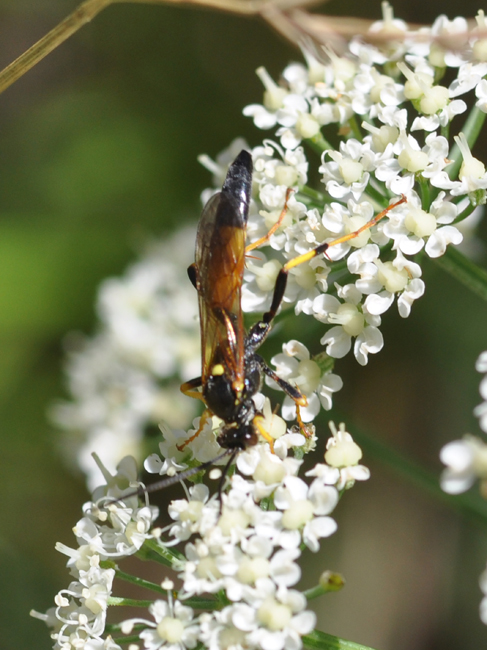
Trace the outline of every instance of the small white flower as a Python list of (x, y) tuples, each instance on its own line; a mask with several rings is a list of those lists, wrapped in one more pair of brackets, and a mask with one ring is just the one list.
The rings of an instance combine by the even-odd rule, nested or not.
[(481, 590), (484, 595), (481, 601), (480, 606), (480, 618), (483, 623), (487, 625), (487, 568), (481, 575), (479, 579), (479, 585)]
[[(351, 488), (356, 480), (367, 480), (370, 476), (370, 471), (365, 466), (358, 464), (362, 457), (362, 451), (358, 445), (353, 441), (351, 434), (347, 432), (344, 423), (340, 423), (338, 431), (334, 423), (330, 421), (329, 425), (333, 436), (327, 440), (327, 450), (325, 454), (325, 461), (331, 467), (339, 469), (340, 477), (336, 484), (337, 490), (347, 489)], [(312, 474), (308, 472), (307, 475), (314, 475), (319, 476), (319, 472), (315, 470)], [(319, 480), (320, 476), (315, 482)]]
[[(276, 367), (276, 371), (279, 376), (297, 387), (308, 400), (308, 405), (300, 408), (300, 414), (304, 422), (310, 422), (315, 418), (320, 409), (320, 405), (328, 411), (332, 405), (332, 394), (342, 388), (343, 383), (340, 377), (328, 371), (323, 373), (317, 362), (311, 359), (309, 351), (303, 344), (296, 340), (292, 340), (282, 345), (283, 352), (273, 357), (270, 362)], [(293, 420), (296, 416), (296, 404), (290, 397), (286, 397), (283, 403), (282, 410), (284, 419)], [(275, 382), (268, 380), (269, 384), (277, 388)]]
[[(333, 198), (346, 199), (351, 195), (356, 201), (360, 199), (369, 181), (370, 175), (369, 170), (371, 169), (368, 144), (364, 145), (355, 140), (340, 143), (340, 151), (325, 151), (322, 157), (322, 164), (318, 171), (324, 175), (322, 181), (326, 186), (327, 191)], [(328, 162), (324, 159), (328, 155), (332, 160)]]
[(173, 601), (169, 590), (168, 593), (169, 601), (157, 600), (149, 606), (149, 611), (155, 621), (136, 618), (122, 622), (122, 631), (127, 634), (131, 633), (134, 624), (139, 623), (145, 624), (147, 628), (141, 631), (139, 635), (147, 650), (157, 650), (161, 648), (168, 650), (179, 650), (187, 648), (192, 649), (197, 645), (199, 627), (193, 620), (194, 614), (191, 608), (183, 605), (179, 600)]
[[(451, 181), (445, 170), (435, 175), (431, 180), (432, 184), (440, 188), (449, 190), (452, 196), (459, 196), (465, 194), (472, 194), (480, 190), (484, 194), (487, 187), (487, 173), (484, 164), (472, 155), (467, 141), (465, 135), (461, 132), (459, 135), (454, 137), (456, 143), (463, 157), (463, 161), (459, 173), (459, 181)], [(485, 202), (482, 198), (479, 203)]]
[(336, 523), (331, 517), (325, 516), (333, 511), (338, 501), (338, 491), (333, 487), (325, 485), (321, 482), (314, 482), (310, 488), (300, 478), (290, 476), (285, 479), (282, 486), (276, 490), (274, 500), (276, 507), (283, 512), (281, 521), (283, 528), (289, 531), (289, 537), (295, 538), (297, 531), (302, 530), (302, 541), (315, 553), (319, 548), (319, 539), (329, 536), (335, 532), (337, 527)]
[[(168, 508), (168, 512), (171, 518), (177, 523), (171, 526), (170, 531), (170, 535), (174, 537), (179, 541), (186, 541), (194, 533), (200, 530), (204, 507), (209, 497), (209, 488), (203, 484), (199, 484), (189, 488), (189, 499), (185, 499), (172, 501)], [(216, 519), (212, 516), (213, 524)]]
[(315, 318), (323, 322), (340, 323), (333, 327), (321, 338), (320, 342), (326, 346), (326, 352), (330, 357), (341, 358), (348, 353), (352, 345), (352, 338), (355, 337), (354, 352), (357, 361), (362, 365), (366, 365), (368, 361), (368, 353), (378, 353), (383, 346), (383, 337), (377, 326), (380, 322), (380, 317), (369, 313), (360, 305), (362, 294), (353, 284), (342, 287), (336, 284), (339, 296), (346, 301), (342, 303), (335, 297), (323, 294), (319, 296), (314, 302), (313, 306)]
[(283, 650), (290, 648), (298, 650), (302, 647), (301, 636), (311, 632), (316, 622), (315, 613), (305, 610), (306, 600), (304, 596), (296, 591), (283, 588), (276, 590), (275, 586), (268, 580), (263, 579), (258, 581), (256, 597), (250, 600), (250, 604), (240, 603), (233, 606), (231, 614), (231, 619), (235, 627), (246, 633), (250, 647), (258, 647), (264, 650)]
[(478, 438), (470, 435), (466, 435), (460, 440), (453, 441), (444, 446), (440, 452), (440, 459), (447, 467), (443, 472), (441, 478), (441, 486), (444, 491), (453, 494), (458, 494), (464, 492), (469, 489), (478, 478), (482, 479), (485, 483), (487, 479), (487, 445)]

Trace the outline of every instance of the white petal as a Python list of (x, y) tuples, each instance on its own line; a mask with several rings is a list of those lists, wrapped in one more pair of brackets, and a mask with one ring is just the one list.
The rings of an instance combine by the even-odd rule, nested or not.
[(368, 361), (368, 353), (378, 353), (382, 348), (384, 343), (382, 333), (375, 327), (370, 326), (365, 328), (363, 332), (356, 339), (354, 347), (354, 353), (357, 360), (361, 365), (366, 365)]
[(281, 650), (284, 648), (286, 639), (285, 633), (281, 631), (273, 632), (266, 630), (262, 630), (260, 637), (260, 647), (264, 650)]
[(308, 634), (313, 630), (316, 624), (316, 614), (311, 611), (304, 611), (294, 616), (291, 622), (290, 626), (301, 636)]
[(384, 291), (379, 294), (373, 294), (368, 296), (365, 301), (364, 304), (365, 309), (371, 314), (376, 315), (380, 315), (386, 312), (392, 304), (394, 300), (394, 294), (387, 291)]
[(145, 459), (144, 464), (144, 468), (147, 472), (152, 473), (159, 473), (163, 465), (163, 462), (159, 455), (154, 453), (150, 455)]
[(315, 515), (326, 515), (332, 512), (337, 505), (339, 496), (337, 490), (333, 487), (325, 485), (317, 478), (310, 486), (308, 497), (313, 503)]
[(472, 466), (474, 459), (474, 449), (463, 440), (457, 440), (449, 443), (440, 450), (440, 460), (446, 465), (456, 472), (464, 472)]
[(464, 475), (460, 475), (447, 469), (442, 474), (440, 480), (441, 488), (446, 492), (450, 494), (459, 494), (465, 492), (473, 485), (475, 478), (472, 474)]
[(326, 351), (329, 356), (336, 358), (342, 358), (350, 351), (352, 343), (351, 337), (345, 332), (341, 326), (334, 326), (321, 338), (320, 343), (326, 346)]
[(309, 525), (315, 535), (321, 538), (330, 536), (336, 531), (338, 526), (336, 522), (333, 518), (324, 516), (326, 517), (319, 517), (313, 520)]
[(458, 229), (453, 226), (445, 226), (435, 231), (429, 238), (425, 248), (427, 254), (433, 258), (439, 257), (445, 253), (447, 245), (451, 243), (458, 245), (463, 241), (463, 236)]
[(245, 632), (252, 630), (254, 626), (255, 612), (254, 608), (250, 607), (250, 606), (243, 603), (237, 603), (234, 607), (231, 617), (232, 621), (236, 628)]
[(276, 122), (276, 115), (267, 111), (262, 105), (255, 104), (247, 106), (243, 109), (243, 113), (245, 116), (249, 116), (253, 117), (255, 125), (261, 129), (269, 129), (275, 126)]

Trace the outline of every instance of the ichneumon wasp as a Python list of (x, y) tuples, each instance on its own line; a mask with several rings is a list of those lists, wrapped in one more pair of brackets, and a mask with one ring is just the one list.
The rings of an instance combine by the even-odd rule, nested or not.
[(199, 434), (208, 419), (215, 415), (224, 422), (217, 439), (224, 452), (210, 461), (148, 486), (148, 491), (156, 490), (189, 477), (227, 456), (229, 460), (224, 470), (220, 484), (220, 491), (227, 471), (238, 452), (257, 444), (260, 435), (272, 445), (273, 440), (265, 428), (263, 415), (256, 407), (253, 398), (260, 390), (264, 374), (272, 378), (297, 404), (297, 418), (302, 430), (304, 426), (299, 416), (299, 407), (307, 404), (306, 397), (295, 387), (277, 375), (256, 352), (269, 333), (284, 296), (289, 270), (327, 251), (331, 247), (355, 238), (363, 231), (373, 226), (393, 208), (405, 201), (405, 196), (381, 212), (359, 229), (330, 242), (324, 242), (315, 248), (288, 261), (281, 269), (277, 277), (270, 309), (245, 333), (241, 303), (241, 294), (246, 254), (265, 241), (279, 226), (287, 211), (288, 190), (285, 206), (277, 223), (265, 237), (246, 247), (246, 232), (252, 186), (252, 156), (243, 149), (230, 166), (221, 191), (211, 197), (203, 209), (198, 228), (194, 263), (188, 268), (188, 275), (198, 294), (200, 319), (202, 366), (202, 375), (181, 385), (181, 391), (187, 395), (202, 400), (206, 407), (198, 431), (180, 446), (181, 450)]

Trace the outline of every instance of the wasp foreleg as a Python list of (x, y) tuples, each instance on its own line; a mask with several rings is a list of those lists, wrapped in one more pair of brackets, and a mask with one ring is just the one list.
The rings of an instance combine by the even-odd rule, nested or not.
[(195, 433), (179, 445), (176, 446), (179, 451), (183, 451), (186, 446), (191, 442), (197, 438), (203, 430), (207, 423), (213, 416), (212, 412), (207, 409), (201, 415), (199, 426)]

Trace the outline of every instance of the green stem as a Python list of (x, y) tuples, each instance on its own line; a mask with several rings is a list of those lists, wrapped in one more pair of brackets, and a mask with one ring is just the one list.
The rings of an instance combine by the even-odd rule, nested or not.
[(342, 639), (338, 637), (315, 630), (310, 634), (302, 637), (303, 647), (310, 650), (372, 650), (370, 647)]
[(443, 256), (434, 259), (434, 262), (444, 270), (449, 273), (479, 297), (487, 302), (487, 273), (484, 269), (479, 267), (456, 248), (449, 246)]
[(326, 202), (329, 202), (329, 198), (322, 193), (306, 185), (299, 187), (298, 194), (298, 199), (300, 194), (308, 197), (320, 204), (320, 205)]
[(128, 644), (140, 642), (140, 640), (141, 640), (139, 635), (129, 635), (131, 636), (121, 637), (117, 637), (117, 638), (113, 640), (116, 641), (119, 645), (123, 645)]
[(442, 136), (449, 140), (450, 128), (450, 123), (445, 124), (447, 125), (441, 126), (440, 132)]
[(154, 600), (143, 600), (127, 598), (117, 597), (109, 597), (107, 602), (109, 606), (122, 606), (141, 607), (146, 608), (153, 604)]
[(186, 560), (180, 552), (168, 547), (159, 544), (157, 540), (153, 539), (147, 539), (137, 553), (136, 555), (139, 559), (144, 560), (156, 561), (164, 565), (172, 568), (175, 564), (179, 564)]
[(383, 182), (371, 175), (366, 191), (368, 194), (370, 186), (372, 187), (375, 195), (381, 196), (379, 203), (380, 209), (383, 209), (388, 206), (390, 200), (394, 195), (388, 190)]
[[(478, 107), (474, 106), (471, 111), (461, 131), (463, 132), (471, 149), (472, 149), (480, 133), (486, 117), (486, 113), (482, 112)], [(457, 176), (463, 160), (458, 145), (455, 144), (450, 153), (450, 157), (454, 162), (448, 166), (448, 174), (451, 179), (455, 179)]]
[(116, 577), (124, 581), (158, 593), (167, 596), (167, 590), (163, 588), (159, 585), (138, 577), (129, 574), (117, 569), (116, 572)]
[(340, 574), (329, 572), (324, 581), (320, 577), (320, 584), (305, 591), (303, 593), (308, 601), (316, 598), (328, 593), (337, 591), (343, 588), (345, 582), (343, 578)]
[(348, 123), (355, 138), (360, 142), (362, 142), (363, 138), (363, 136), (359, 126), (355, 115), (353, 115), (348, 121)]
[(314, 150), (321, 154), (326, 150), (336, 150), (326, 139), (320, 131), (317, 135), (312, 138), (306, 141), (312, 146)]
[(425, 179), (421, 174), (417, 174), (417, 181), (419, 182), (421, 198), (422, 208), (425, 212), (429, 212), (430, 206), (431, 206), (430, 185), (427, 179)]
[(389, 203), (387, 196), (385, 196), (376, 188), (372, 185), (370, 181), (369, 182), (366, 189), (366, 195), (372, 199), (372, 200), (381, 210), (387, 207)]
[[(115, 633), (121, 632), (121, 624), (106, 624), (105, 627), (105, 632), (111, 635)], [(143, 630), (147, 628), (147, 625), (143, 624), (144, 623), (139, 623), (133, 625), (132, 631), (139, 631)]]
[(452, 223), (452, 225), (456, 224), (461, 222), (473, 213), (473, 212), (478, 206), (475, 205), (471, 203), (469, 203), (469, 204), (456, 218)]

